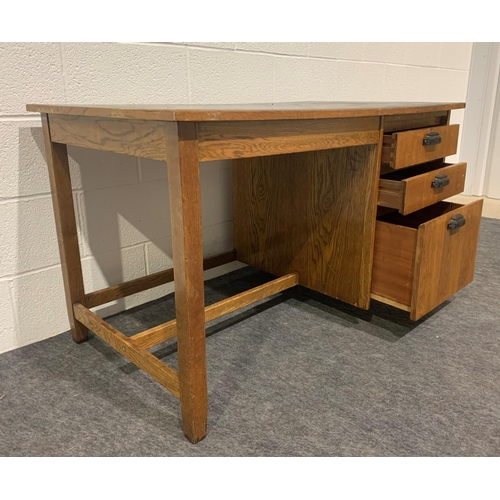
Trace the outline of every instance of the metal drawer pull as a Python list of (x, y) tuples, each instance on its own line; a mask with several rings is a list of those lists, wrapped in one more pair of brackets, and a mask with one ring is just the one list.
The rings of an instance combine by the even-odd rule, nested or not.
[(466, 220), (462, 214), (458, 214), (453, 216), (447, 226), (448, 230), (458, 229), (459, 228), (464, 226), (466, 222)]
[(450, 184), (450, 180), (447, 174), (442, 173), (436, 175), (434, 180), (432, 181), (431, 186), (433, 188), (439, 188), (444, 187)]
[(440, 132), (429, 132), (425, 137), (423, 141), (423, 145), (425, 146), (436, 145), (441, 143), (442, 142), (442, 138), (439, 133)]

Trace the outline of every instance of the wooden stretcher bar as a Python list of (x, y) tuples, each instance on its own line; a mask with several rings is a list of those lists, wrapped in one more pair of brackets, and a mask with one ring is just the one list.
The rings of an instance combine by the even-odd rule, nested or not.
[[(244, 292), (211, 305), (205, 308), (205, 321), (206, 323), (280, 292), (292, 287), (298, 284), (298, 273), (293, 273), (284, 276)], [(166, 341), (176, 336), (177, 332), (177, 320), (173, 320), (135, 335), (130, 339), (135, 346), (139, 348), (147, 349)]]
[[(174, 281), (174, 272), (172, 268), (167, 270), (162, 271), (143, 277), (132, 280), (127, 282), (102, 289), (86, 294), (83, 302), (86, 307), (91, 308), (153, 288)], [(233, 250), (204, 259), (203, 264), (204, 271), (210, 269), (232, 262), (236, 260), (236, 253), (235, 250)]]

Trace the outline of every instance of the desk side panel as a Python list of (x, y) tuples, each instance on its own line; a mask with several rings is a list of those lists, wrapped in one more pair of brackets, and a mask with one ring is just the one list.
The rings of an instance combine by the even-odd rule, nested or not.
[(364, 309), (369, 309), (379, 165), (377, 144), (328, 150), (233, 161), (234, 237), (238, 260), (278, 276), (294, 272), (299, 273), (299, 284)]

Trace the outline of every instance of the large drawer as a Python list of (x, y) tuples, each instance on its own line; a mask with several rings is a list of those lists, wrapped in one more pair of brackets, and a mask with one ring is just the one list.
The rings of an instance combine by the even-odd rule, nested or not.
[(393, 211), (378, 218), (376, 225), (372, 286), (372, 298), (410, 312), (410, 319), (417, 320), (439, 305), (473, 280), (480, 223), (483, 201), (479, 200), (466, 205), (462, 205), (446, 202), (441, 202), (413, 213), (407, 217)]
[(379, 186), (378, 205), (396, 209), (402, 214), (406, 215), (462, 192), (464, 188), (467, 163), (447, 164), (440, 160), (408, 168), (390, 172), (381, 176)]
[(384, 134), (382, 153), (382, 163), (393, 169), (399, 169), (431, 161), (455, 154), (457, 149), (459, 129), (459, 125), (445, 125), (439, 126)]

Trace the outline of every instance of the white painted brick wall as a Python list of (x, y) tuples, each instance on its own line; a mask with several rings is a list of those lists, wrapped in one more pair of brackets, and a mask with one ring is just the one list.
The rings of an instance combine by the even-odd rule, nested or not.
[(27, 114), (25, 107), (27, 102), (37, 101), (50, 103), (61, 102), (65, 100), (65, 93), (61, 55), (61, 46), (57, 43), (0, 43), (0, 116), (4, 117)]
[(4, 351), (10, 350), (24, 344), (18, 337), (19, 331), (15, 324), (12, 300), (9, 284), (10, 286), (12, 284), (7, 281), (0, 281), (0, 339), (2, 339), (2, 343), (1, 345)]
[(84, 255), (100, 253), (145, 242), (149, 240), (155, 240), (167, 236), (170, 232), (169, 201), (167, 180), (137, 183), (129, 185), (93, 190), (89, 192), (83, 190), (79, 195), (79, 204), (84, 242)]
[(236, 42), (235, 46), (236, 50), (263, 52), (277, 54), (308, 56), (308, 44), (299, 42)]
[(139, 179), (139, 167), (138, 158), (130, 156), (98, 151), (84, 148), (69, 146), (68, 151), (70, 158), (70, 167), (72, 186), (74, 190), (84, 190), (88, 192), (95, 189), (100, 189), (133, 184), (137, 183)]
[(189, 70), (189, 86), (191, 103), (224, 103), (241, 102), (245, 103), (270, 101), (273, 90), (273, 70), (274, 56), (232, 51), (188, 48)]
[(93, 102), (97, 104), (116, 103), (159, 102), (171, 103), (188, 101), (188, 82), (186, 48), (160, 45), (109, 43), (64, 43), (62, 49), (67, 102), (86, 103)]
[(354, 61), (359, 61), (363, 60), (364, 50), (364, 43), (334, 42), (320, 42), (309, 44), (309, 57), (316, 57), (351, 60)]
[(44, 195), (41, 197), (31, 198), (21, 198), (16, 201), (10, 200), (0, 205), (0, 226), (2, 234), (0, 241), (0, 253), (1, 271), (4, 276), (12, 276), (32, 270), (55, 265), (59, 262), (57, 241), (54, 221), (50, 196)]
[[(168, 43), (0, 43), (0, 353), (64, 332), (68, 327), (39, 116), (25, 112), (25, 103), (213, 103), (324, 100), (438, 101), (465, 100), (472, 43), (411, 43), (182, 42)], [(84, 280), (88, 290), (100, 288), (172, 266), (166, 166), (160, 162), (70, 147), (70, 163), (81, 245)], [(232, 249), (231, 175), (229, 162), (212, 162), (201, 165), (204, 254), (208, 255)], [(111, 314), (153, 299), (173, 290), (170, 284), (101, 307), (100, 314)], [(462, 124), (464, 113), (453, 112), (452, 122)], [(205, 272), (207, 278), (217, 275), (217, 269)]]
[[(0, 121), (0, 200), (44, 193), (50, 193), (50, 188), (46, 165), (40, 119), (25, 121)], [(8, 118), (0, 117), (0, 120), (8, 120)]]
[(406, 55), (408, 47), (408, 44), (404, 43), (397, 43), (384, 42), (380, 43), (366, 43), (364, 46), (364, 60), (369, 61), (387, 63), (391, 63), (406, 64)]
[(377, 101), (391, 100), (386, 96), (392, 94), (384, 86), (384, 81), (385, 65), (368, 62), (355, 62), (342, 60), (338, 62), (338, 72), (337, 83), (339, 90), (339, 99), (348, 101), (353, 100), (368, 101), (372, 100)]
[(339, 86), (337, 85), (338, 75), (338, 62), (333, 60), (324, 60), (309, 58), (300, 58), (276, 57), (274, 69), (275, 89), (275, 97), (276, 101), (320, 101), (337, 100), (339, 93)]
[[(12, 348), (17, 347), (48, 338), (68, 329), (61, 269), (57, 267), (47, 268), (18, 276), (11, 280), (10, 284), (12, 292), (12, 304), (13, 312), (17, 321), (17, 329), (1, 341), (8, 345)], [(14, 344), (12, 340), (12, 335), (16, 339)]]

